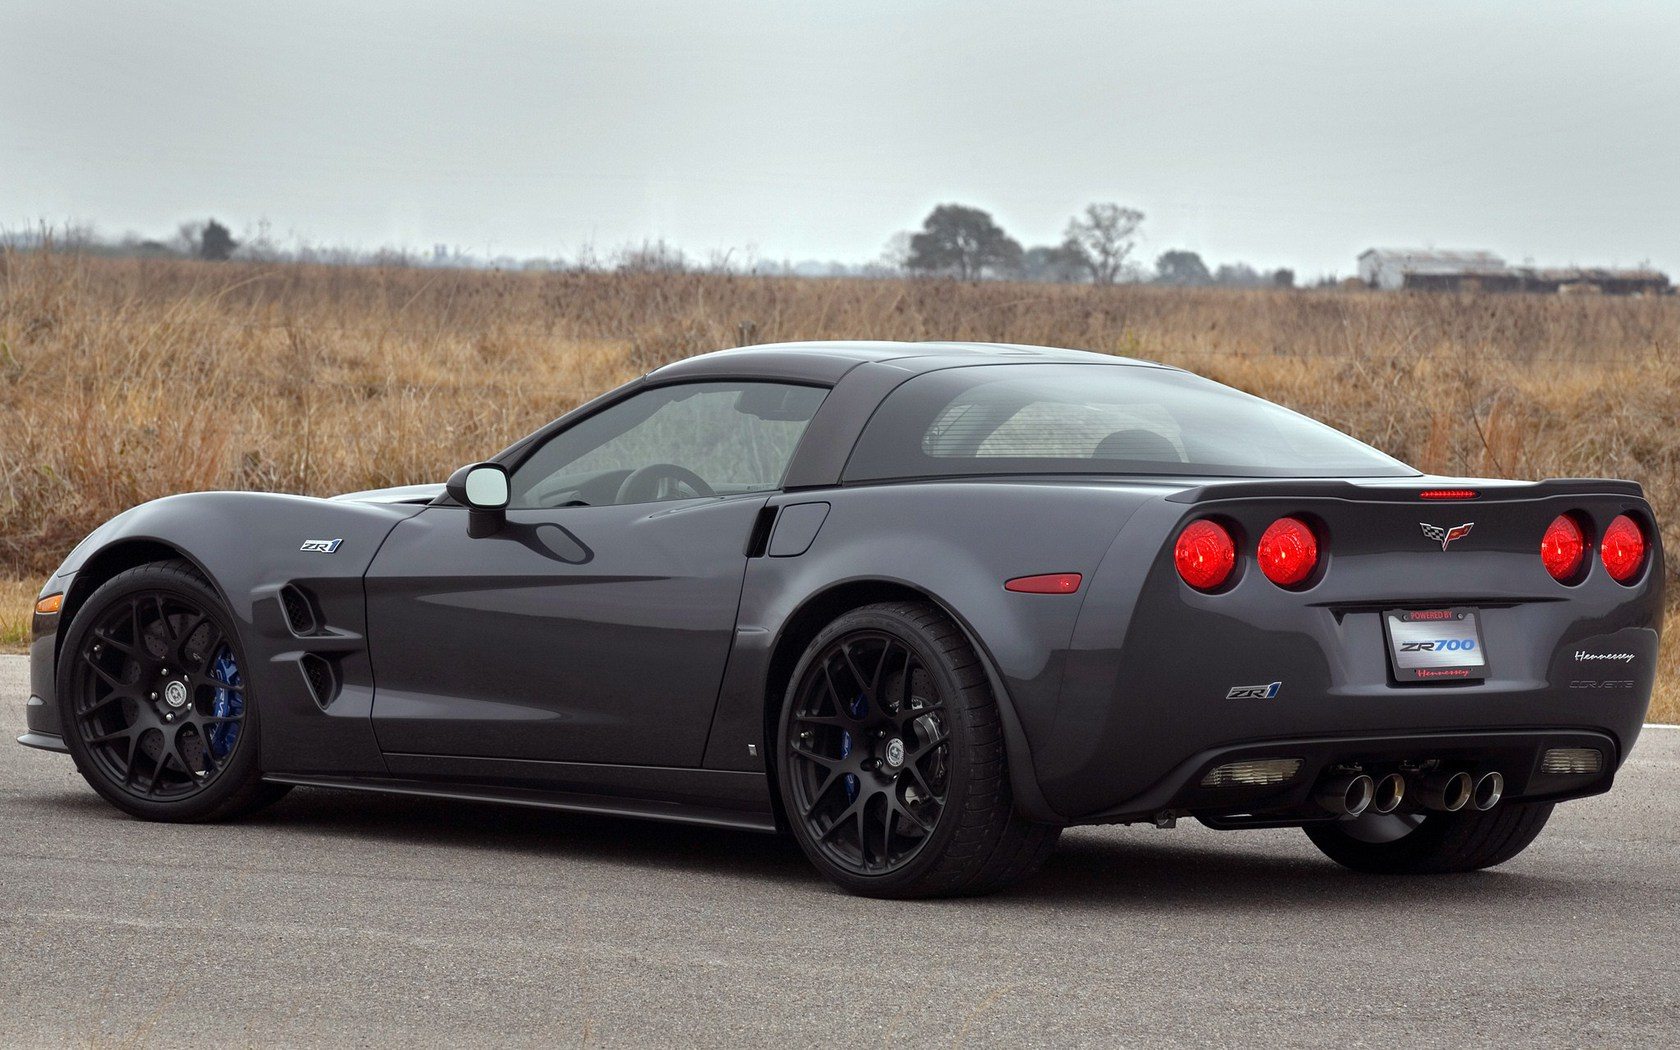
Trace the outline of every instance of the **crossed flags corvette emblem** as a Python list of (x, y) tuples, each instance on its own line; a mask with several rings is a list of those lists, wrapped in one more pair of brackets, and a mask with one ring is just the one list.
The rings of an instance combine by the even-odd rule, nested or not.
[(1469, 522), (1448, 528), (1419, 522), (1423, 533), (1429, 539), (1439, 541), (1444, 552), (1450, 543), (1466, 536), (1471, 532), (1474, 522)]

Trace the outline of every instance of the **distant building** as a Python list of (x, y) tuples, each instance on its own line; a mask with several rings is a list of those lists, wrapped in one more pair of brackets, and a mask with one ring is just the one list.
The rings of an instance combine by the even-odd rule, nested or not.
[(1616, 295), (1662, 295), (1674, 290), (1667, 275), (1651, 269), (1565, 268), (1510, 267), (1495, 253), (1484, 251), (1447, 251), (1416, 249), (1370, 249), (1358, 256), (1358, 279), (1368, 287), (1384, 290), (1410, 290), (1526, 292), (1558, 294), (1589, 293)]
[(1596, 293), (1612, 295), (1666, 295), (1671, 289), (1670, 279), (1662, 272), (1646, 269), (1552, 268), (1548, 269), (1523, 269), (1524, 290), (1545, 293)]
[(1520, 286), (1520, 279), (1499, 256), (1487, 251), (1452, 251), (1372, 248), (1358, 256), (1358, 274), (1367, 286), (1384, 290), (1423, 289), (1455, 291), (1476, 290), (1502, 291), (1515, 290)]

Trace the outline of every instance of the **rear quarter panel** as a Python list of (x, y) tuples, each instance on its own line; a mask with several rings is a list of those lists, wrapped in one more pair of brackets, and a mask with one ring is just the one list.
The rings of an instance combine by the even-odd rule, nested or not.
[(749, 559), (736, 638), (707, 755), (707, 764), (715, 768), (764, 769), (766, 703), (779, 710), (781, 695), (766, 696), (771, 657), (798, 610), (835, 588), (867, 580), (916, 590), (945, 608), (966, 628), (996, 672), (1030, 744), (1053, 726), (1068, 648), (1085, 594), (1041, 595), (1005, 591), (1006, 579), (1043, 573), (1080, 572), (1088, 581), (1129, 515), (1164, 491), (1147, 485), (964, 481), (869, 485), (783, 495), (772, 502), (782, 506), (822, 500), (832, 505), (810, 548), (796, 556)]

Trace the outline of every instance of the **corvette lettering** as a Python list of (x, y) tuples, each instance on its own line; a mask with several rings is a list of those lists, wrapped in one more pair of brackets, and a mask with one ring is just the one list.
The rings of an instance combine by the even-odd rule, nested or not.
[(1574, 680), (1569, 683), (1570, 690), (1628, 690), (1633, 689), (1637, 686), (1634, 680), (1605, 680), (1601, 681), (1585, 680)]

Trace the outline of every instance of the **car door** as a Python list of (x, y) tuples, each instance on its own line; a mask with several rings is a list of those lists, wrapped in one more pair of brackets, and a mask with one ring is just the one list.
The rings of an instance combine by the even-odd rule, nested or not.
[[(536, 445), (511, 469), (507, 523), (491, 535), (468, 536), (466, 508), (438, 504), (399, 524), (378, 554), (366, 577), (369, 629), (376, 684), (372, 715), (379, 744), (387, 754), (699, 767), (733, 635), (750, 535), (825, 389), (767, 382), (705, 382), (653, 387), (616, 402)], [(411, 759), (392, 764), (410, 773), (426, 767)]]

